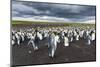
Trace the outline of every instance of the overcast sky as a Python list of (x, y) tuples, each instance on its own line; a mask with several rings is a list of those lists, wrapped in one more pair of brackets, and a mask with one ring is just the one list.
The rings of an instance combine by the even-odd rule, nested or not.
[(35, 21), (47, 21), (51, 22), (49, 21), (54, 22), (78, 22), (95, 23), (95, 15), (96, 7), (94, 6), (88, 6), (76, 5), (60, 4), (53, 4), (47, 3), (27, 2), (19, 2), (19, 1), (17, 2), (13, 1), (12, 4), (12, 19), (15, 20), (20, 20)]

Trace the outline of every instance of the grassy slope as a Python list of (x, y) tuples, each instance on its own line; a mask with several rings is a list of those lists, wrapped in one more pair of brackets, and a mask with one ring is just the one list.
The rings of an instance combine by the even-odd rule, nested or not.
[(36, 21), (20, 21), (12, 20), (11, 24), (12, 22), (12, 25), (21, 24), (47, 24), (45, 23), (52, 24), (64, 24), (66, 26), (86, 26), (95, 27), (95, 24), (91, 24), (83, 23), (74, 23), (66, 22), (68, 23), (62, 22), (46, 22), (38, 21), (40, 22)]

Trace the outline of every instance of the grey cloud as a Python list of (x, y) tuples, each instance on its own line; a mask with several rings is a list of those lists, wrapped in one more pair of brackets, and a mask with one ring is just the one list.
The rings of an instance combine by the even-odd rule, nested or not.
[[(19, 2), (12, 2), (12, 16), (15, 17), (28, 17), (41, 16), (45, 16), (54, 17), (58, 18), (56, 17), (60, 18), (58, 17), (63, 18), (70, 19), (72, 21), (82, 21), (89, 20), (88, 18), (91, 17), (95, 16), (96, 12), (94, 11), (96, 11), (96, 7), (94, 6), (90, 6), (76, 5), (71, 5), (65, 4), (67, 5), (59, 4), (52, 4), (44, 3), (30, 2), (21, 2), (17, 1)], [(89, 19), (92, 20), (90, 19), (95, 19), (93, 18)]]

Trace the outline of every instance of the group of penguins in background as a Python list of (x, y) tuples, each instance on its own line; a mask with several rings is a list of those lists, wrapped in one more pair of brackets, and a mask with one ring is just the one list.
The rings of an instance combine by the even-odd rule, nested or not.
[(28, 28), (28, 29), (26, 28), (12, 29), (12, 46), (17, 44), (18, 45), (20, 46), (22, 42), (26, 42), (24, 41), (28, 39), (28, 41), (27, 45), (31, 45), (30, 44), (32, 45), (34, 50), (39, 50), (38, 45), (39, 45), (39, 41), (43, 41), (41, 40), (46, 39), (46, 41), (49, 51), (48, 50), (48, 55), (53, 58), (55, 56), (55, 52), (57, 48), (57, 44), (60, 43), (64, 42), (63, 43), (63, 44), (65, 47), (69, 46), (69, 42), (78, 41), (81, 39), (82, 39), (86, 40), (83, 42), (87, 45), (91, 45), (92, 41), (96, 40), (95, 39), (95, 33), (96, 35), (95, 29), (82, 29), (78, 28), (66, 27), (57, 27), (45, 28), (41, 28), (37, 27), (39, 28)]

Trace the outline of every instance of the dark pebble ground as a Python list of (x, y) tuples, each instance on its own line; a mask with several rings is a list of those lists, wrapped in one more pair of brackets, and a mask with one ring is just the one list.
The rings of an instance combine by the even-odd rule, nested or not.
[[(22, 43), (21, 44), (20, 46), (16, 45), (11, 46), (11, 59), (12, 65), (18, 66), (29, 65), (48, 64), (63, 63), (70, 63), (79, 62), (83, 62), (96, 61), (96, 45), (95, 41), (91, 43), (93, 44), (89, 45), (86, 45), (84, 42), (84, 40), (81, 40), (73, 42), (70, 43), (70, 46), (66, 47), (62, 44), (58, 44), (57, 49), (55, 55), (55, 57), (54, 58), (50, 58), (48, 55), (48, 49), (46, 45), (44, 43), (45, 40), (41, 42), (40, 41), (39, 50), (35, 51), (34, 50), (32, 47), (32, 45), (29, 45), (28, 47), (27, 42), (29, 41), (26, 41)], [(30, 52), (32, 53), (29, 53)]]

